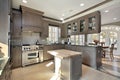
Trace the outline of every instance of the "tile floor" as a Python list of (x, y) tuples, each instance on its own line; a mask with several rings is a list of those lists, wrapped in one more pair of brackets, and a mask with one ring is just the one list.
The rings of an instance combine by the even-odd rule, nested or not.
[[(54, 64), (50, 65), (49, 66), (48, 68), (48, 63), (53, 62), (51, 61), (48, 61), (38, 64), (27, 66), (28, 67), (19, 68), (12, 70), (12, 80), (60, 80), (56, 78), (54, 72)], [(120, 78), (112, 76), (103, 72), (99, 71), (84, 65), (82, 65), (82, 76), (80, 80), (120, 80)]]

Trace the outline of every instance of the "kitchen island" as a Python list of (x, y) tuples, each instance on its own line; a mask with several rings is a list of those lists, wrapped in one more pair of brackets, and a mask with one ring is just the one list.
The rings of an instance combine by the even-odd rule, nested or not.
[(82, 75), (82, 56), (81, 58), (82, 53), (80, 52), (72, 51), (70, 50), (61, 49), (57, 50), (54, 50), (48, 51), (48, 53), (54, 56), (55, 66), (55, 74), (59, 76), (58, 77), (62, 78), (64, 80), (79, 80), (81, 75)]
[(4, 58), (0, 58), (0, 80), (12, 80), (10, 79), (11, 77), (11, 72), (12, 74), (11, 68), (10, 59), (7, 57), (2, 57)]

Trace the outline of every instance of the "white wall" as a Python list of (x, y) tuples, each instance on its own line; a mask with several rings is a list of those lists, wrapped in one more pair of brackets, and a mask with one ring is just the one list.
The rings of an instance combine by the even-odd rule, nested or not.
[(6, 55), (4, 56), (8, 56), (8, 39), (9, 25), (10, 27), (9, 22), (8, 10), (8, 6), (5, 4), (8, 4), (7, 0), (0, 0), (0, 45), (2, 48), (2, 52)]

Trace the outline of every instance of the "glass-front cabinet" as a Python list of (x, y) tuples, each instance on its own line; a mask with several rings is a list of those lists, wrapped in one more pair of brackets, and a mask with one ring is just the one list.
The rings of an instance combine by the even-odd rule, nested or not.
[(79, 31), (81, 34), (84, 33), (82, 34), (86, 33), (86, 25), (87, 27), (86, 22), (87, 24), (86, 19), (85, 17), (81, 17), (79, 20), (79, 25), (80, 23), (79, 27)]
[(84, 16), (77, 19), (75, 19), (66, 23), (65, 23), (67, 36), (68, 37), (72, 36), (71, 35), (86, 34), (100, 33), (101, 31), (101, 16), (99, 11), (95, 11), (97, 12), (94, 12)]
[(67, 24), (67, 37), (71, 37), (70, 36), (72, 32), (72, 26), (69, 22), (69, 24)]
[(87, 32), (90, 33), (100, 33), (101, 29), (100, 30), (101, 26), (100, 12), (98, 11), (90, 14), (89, 13), (87, 20), (88, 18), (87, 28)]
[(79, 30), (78, 32), (78, 19), (74, 20), (72, 22), (72, 35), (74, 35), (78, 34)]
[(73, 35), (78, 33), (78, 20), (75, 20), (71, 21), (66, 24), (67, 28), (67, 37), (70, 37), (70, 35)]
[(75, 22), (74, 21), (72, 28), (72, 32), (77, 32), (77, 24), (79, 23)]

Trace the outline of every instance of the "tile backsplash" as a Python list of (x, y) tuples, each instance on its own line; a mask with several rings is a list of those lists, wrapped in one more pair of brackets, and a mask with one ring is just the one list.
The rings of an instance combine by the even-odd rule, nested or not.
[(35, 33), (26, 32), (22, 33), (22, 38), (23, 36), (22, 43), (23, 44), (36, 44), (37, 39), (38, 40), (40, 44), (46, 44), (47, 43), (46, 39), (41, 38), (39, 33)]

